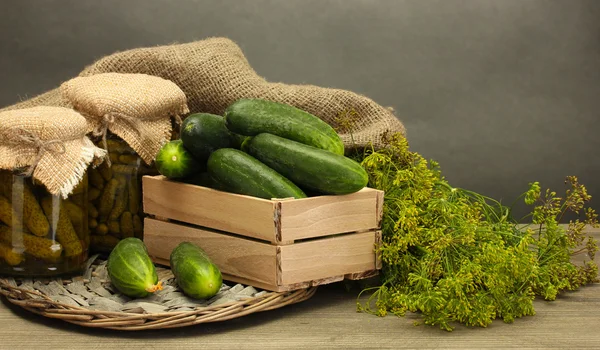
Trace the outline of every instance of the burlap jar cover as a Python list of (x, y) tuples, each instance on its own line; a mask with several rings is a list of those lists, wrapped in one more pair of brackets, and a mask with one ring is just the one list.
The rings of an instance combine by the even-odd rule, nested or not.
[(102, 160), (107, 152), (95, 146), (87, 136), (88, 126), (85, 118), (71, 109), (59, 107), (47, 107), (41, 106), (37, 107), (0, 112), (0, 169), (11, 170), (24, 169), (24, 174), (30, 176), (44, 185), (49, 193), (67, 198), (84, 176), (91, 162)]
[[(404, 126), (391, 110), (362, 95), (347, 90), (326, 88), (312, 85), (297, 85), (269, 82), (257, 74), (250, 65), (239, 46), (227, 38), (209, 38), (204, 40), (188, 43), (136, 49), (116, 53), (105, 57), (95, 62), (80, 73), (80, 77), (90, 76), (110, 72), (146, 74), (163, 78), (171, 81), (181, 88), (187, 97), (187, 103), (192, 113), (205, 112), (221, 115), (229, 104), (240, 98), (261, 98), (290, 104), (319, 117), (340, 130), (341, 137), (347, 146), (355, 145), (359, 147), (371, 145), (377, 147), (381, 145), (380, 135), (386, 131), (406, 133)], [(6, 108), (12, 109), (40, 105), (69, 106), (69, 101), (61, 96), (59, 89), (55, 89), (36, 97)], [(346, 125), (340, 122), (340, 115), (352, 113), (352, 121)]]
[(94, 136), (102, 137), (106, 149), (106, 136), (109, 131), (118, 136), (130, 145), (147, 164), (151, 164), (162, 145), (170, 139), (172, 134), (171, 116), (180, 121), (182, 115), (189, 113), (186, 101), (186, 97), (182, 90), (172, 82), (158, 77), (142, 74), (103, 73), (87, 77), (77, 77), (62, 84), (60, 89), (64, 97), (76, 111), (80, 112), (88, 120), (90, 130)]
[(82, 114), (88, 121), (90, 134), (110, 153), (105, 162), (97, 170), (91, 169), (89, 173), (90, 186), (88, 192), (90, 221), (88, 221), (92, 250), (99, 252), (108, 252), (122, 239), (128, 237), (142, 238), (143, 232), (141, 182), (142, 175), (153, 173), (152, 164), (162, 145), (172, 139), (173, 125), (172, 118), (181, 122), (181, 117), (189, 112), (184, 92), (174, 83), (159, 77), (142, 74), (112, 73), (102, 73), (86, 77), (77, 77), (62, 84), (60, 90), (63, 97), (73, 109)]

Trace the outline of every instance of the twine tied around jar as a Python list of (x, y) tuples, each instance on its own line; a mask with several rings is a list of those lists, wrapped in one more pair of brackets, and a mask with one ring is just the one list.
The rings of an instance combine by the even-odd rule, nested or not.
[(65, 200), (85, 176), (90, 164), (103, 160), (106, 156), (107, 152), (95, 146), (87, 136), (88, 126), (86, 119), (80, 114), (69, 108), (45, 106), (11, 110), (0, 112), (0, 169), (12, 171), (24, 169), (23, 175), (30, 177), (44, 186), (46, 191), (53, 195), (59, 195)]
[(44, 141), (40, 139), (41, 138), (25, 128), (16, 128), (14, 133), (6, 136), (8, 141), (17, 144), (24, 144), (22, 143), (30, 144), (37, 149), (36, 156), (33, 161), (28, 167), (28, 168), (22, 175), (29, 177), (31, 176), (45, 153), (50, 152), (58, 154), (62, 154), (66, 153), (66, 148), (63, 140), (57, 139)]
[[(92, 135), (96, 137), (102, 137), (103, 148), (108, 152), (107, 140), (107, 136), (109, 129), (117, 120), (117, 119), (129, 125), (129, 127), (138, 137), (142, 136), (141, 127), (141, 123), (138, 118), (132, 117), (122, 113), (113, 112), (103, 115), (100, 122), (96, 128), (92, 131)], [(112, 164), (109, 156), (105, 160), (109, 168)]]

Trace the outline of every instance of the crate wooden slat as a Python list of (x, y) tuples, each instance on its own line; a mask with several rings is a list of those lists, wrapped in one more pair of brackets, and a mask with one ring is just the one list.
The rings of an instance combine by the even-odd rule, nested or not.
[(199, 228), (182, 225), (164, 221), (146, 218), (144, 224), (144, 241), (152, 259), (160, 259), (167, 267), (171, 251), (182, 241), (188, 241), (199, 245), (211, 258), (223, 273), (237, 276), (265, 284), (276, 285), (276, 263), (275, 259), (277, 246), (256, 241)]
[(377, 270), (379, 263), (378, 258), (373, 252), (380, 239), (380, 231), (368, 231), (279, 246), (210, 230), (146, 218), (145, 223), (144, 240), (152, 260), (168, 266), (170, 253), (180, 242), (187, 241), (197, 244), (209, 255), (228, 280), (243, 283), (253, 281), (253, 285), (266, 289), (276, 291), (290, 290), (289, 286), (295, 287), (299, 284), (313, 285), (319, 280), (335, 277), (343, 279), (345, 275)]
[(144, 213), (196, 225), (239, 234), (276, 243), (290, 243), (296, 240), (354, 231), (374, 230), (380, 226), (383, 192), (368, 187), (356, 193), (338, 196), (323, 196), (292, 200), (286, 199), (267, 200), (248, 196), (226, 193), (208, 188), (168, 180), (161, 176), (144, 176), (143, 181), (144, 205)]
[(383, 192), (369, 188), (348, 195), (311, 197), (304, 199), (275, 199), (269, 200), (223, 192), (203, 187), (171, 181), (161, 176), (145, 176), (143, 180), (144, 210), (146, 214), (144, 229), (144, 242), (153, 261), (168, 266), (170, 253), (181, 241), (188, 241), (196, 244), (205, 250), (222, 272), (224, 279), (245, 284), (272, 291), (289, 291), (349, 279), (360, 279), (375, 276), (381, 267), (381, 260), (376, 249), (381, 243), (380, 223), (382, 214)]
[(222, 192), (203, 187), (166, 180), (163, 176), (143, 176), (143, 202), (144, 212), (148, 214), (197, 225), (245, 235), (245, 236), (274, 241), (275, 234), (273, 220), (274, 204), (266, 200), (233, 194), (224, 196)]
[(376, 245), (380, 239), (380, 231), (369, 231), (365, 232), (348, 234), (278, 247), (278, 268), (283, 273), (278, 273), (278, 284), (286, 285), (327, 278), (376, 269), (377, 264), (376, 257), (373, 252)]

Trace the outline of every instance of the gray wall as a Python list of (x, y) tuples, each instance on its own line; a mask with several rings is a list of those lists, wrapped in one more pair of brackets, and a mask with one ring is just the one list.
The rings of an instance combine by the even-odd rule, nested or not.
[(527, 188), (528, 182), (537, 180), (562, 192), (564, 176), (577, 174), (595, 198), (593, 206), (600, 202), (600, 138), (600, 0), (286, 0), (182, 0), (24, 1), (0, 0), (0, 106), (5, 106), (52, 88), (76, 74), (86, 65), (106, 54), (136, 47), (197, 40), (210, 36), (226, 36), (238, 42), (259, 74), (270, 80), (291, 83), (306, 83), (352, 90), (367, 95), (383, 105), (395, 107), (401, 120), (406, 124), (412, 149), (441, 163), (446, 177), (454, 185), (482, 192), (509, 202)]

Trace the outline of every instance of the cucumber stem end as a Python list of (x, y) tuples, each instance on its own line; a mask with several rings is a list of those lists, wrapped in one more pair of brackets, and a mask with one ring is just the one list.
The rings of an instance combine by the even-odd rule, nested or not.
[(150, 293), (154, 293), (155, 292), (163, 289), (162, 282), (163, 281), (159, 281), (156, 285), (153, 285), (147, 288), (146, 287), (146, 291)]

